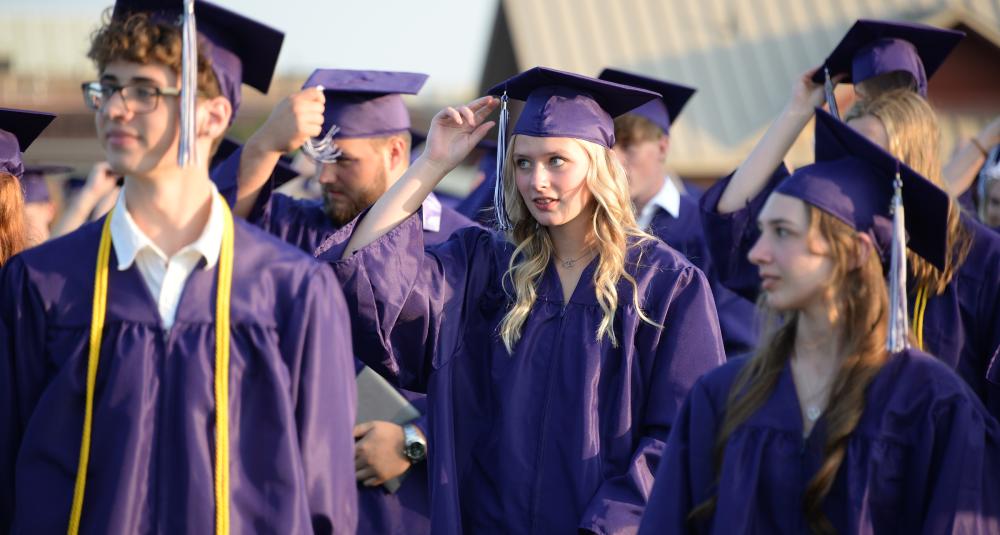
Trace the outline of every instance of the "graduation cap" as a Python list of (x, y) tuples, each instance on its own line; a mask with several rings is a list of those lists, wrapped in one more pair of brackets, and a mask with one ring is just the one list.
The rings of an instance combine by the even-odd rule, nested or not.
[(24, 110), (0, 108), (0, 172), (6, 172), (18, 178), (22, 176), (24, 169), (22, 161), (22, 154), (51, 122), (57, 116), (48, 113)]
[[(944, 269), (947, 246), (947, 224), (949, 201), (947, 193), (848, 126), (821, 109), (816, 109), (815, 163), (798, 169), (778, 186), (774, 191), (800, 199), (828, 213), (859, 231), (872, 235), (881, 257), (890, 263), (889, 281), (890, 295), (890, 351), (900, 351), (906, 344), (906, 268), (905, 251), (907, 247), (939, 269)], [(919, 213), (919, 217), (904, 217), (905, 210)]]
[(629, 112), (643, 117), (660, 127), (665, 133), (669, 133), (670, 126), (696, 91), (694, 88), (623, 71), (611, 68), (605, 68), (599, 75), (600, 79), (650, 90), (662, 95), (662, 99), (655, 99)]
[(324, 113), (323, 135), (305, 142), (303, 151), (317, 161), (329, 163), (334, 162), (341, 153), (333, 138), (363, 138), (385, 136), (409, 130), (411, 125), (409, 113), (401, 95), (418, 93), (428, 78), (426, 74), (403, 72), (336, 69), (316, 69), (301, 87), (321, 87), (326, 98)]
[(524, 101), (524, 106), (512, 133), (538, 137), (566, 137), (589, 141), (608, 148), (614, 145), (614, 118), (660, 97), (658, 93), (622, 84), (543, 67), (535, 67), (498, 84), (489, 90), (488, 94), (500, 97), (501, 105), (498, 128), (497, 170), (494, 203), (497, 213), (497, 221), (501, 230), (509, 230), (510, 223), (506, 213), (503, 188), (499, 183), (503, 178), (502, 164), (506, 155), (506, 136), (509, 119), (507, 104), (508, 97)]
[(71, 172), (72, 168), (67, 166), (51, 165), (36, 165), (34, 166), (26, 166), (20, 181), (24, 195), (24, 199), (26, 203), (46, 203), (51, 201), (50, 193), (46, 179), (46, 175), (59, 174), (65, 174)]
[[(271, 27), (206, 1), (198, 0), (194, 2), (194, 14), (197, 20), (197, 34), (201, 37), (204, 55), (211, 59), (212, 67), (224, 96), (230, 101), (233, 111), (231, 121), (235, 118), (241, 99), (241, 84), (246, 84), (264, 93), (268, 92), (284, 37), (283, 33)], [(177, 23), (183, 14), (185, 0), (117, 0), (112, 18), (121, 19), (135, 13), (147, 13), (155, 20)]]
[(878, 75), (900, 71), (907, 72), (913, 76), (919, 93), (927, 97), (927, 81), (938, 69), (965, 34), (959, 31), (942, 29), (922, 24), (859, 19), (848, 31), (812, 78), (815, 83), (822, 83), (840, 74), (847, 75), (844, 81), (856, 84)]

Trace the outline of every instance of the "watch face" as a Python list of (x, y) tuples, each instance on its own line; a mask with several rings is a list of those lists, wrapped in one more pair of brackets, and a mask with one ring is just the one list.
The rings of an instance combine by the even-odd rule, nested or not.
[(414, 461), (418, 461), (423, 459), (426, 454), (426, 449), (424, 445), (418, 442), (413, 442), (405, 446), (405, 453), (408, 458)]

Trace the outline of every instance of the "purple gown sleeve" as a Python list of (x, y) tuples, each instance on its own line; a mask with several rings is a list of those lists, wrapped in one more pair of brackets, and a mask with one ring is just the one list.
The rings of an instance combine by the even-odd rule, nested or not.
[(399, 387), (416, 392), (425, 392), (431, 372), (452, 355), (463, 331), (466, 303), (475, 300), (492, 280), (500, 280), (493, 267), (491, 237), (488, 231), (473, 226), (459, 230), (448, 240), (425, 251), (421, 215), (419, 210), (377, 240), (344, 259), (340, 259), (358, 219), (337, 231), (316, 250), (317, 259), (331, 263), (344, 290), (352, 320), (352, 334), (357, 357)]
[(341, 290), (328, 266), (315, 263), (313, 273), (306, 277), (296, 298), (297, 313), (288, 318), (282, 334), (282, 355), (300, 355), (300, 370), (292, 370), (298, 377), (296, 390), (293, 394), (296, 405), (295, 413), (303, 462), (309, 507), (315, 533), (354, 534), (357, 526), (358, 506), (354, 467), (353, 429), (356, 412), (356, 398), (353, 357), (348, 314)]
[[(713, 297), (707, 280), (701, 271), (691, 266), (679, 271), (675, 284), (663, 298), (666, 302), (652, 319), (663, 325), (664, 329), (655, 329), (659, 336), (650, 346), (656, 351), (648, 382), (648, 399), (643, 410), (644, 432), (624, 473), (606, 479), (591, 501), (583, 517), (580, 528), (601, 534), (631, 533), (636, 530), (646, 507), (665, 445), (685, 397), (701, 375), (723, 364), (725, 357)], [(667, 471), (662, 477), (672, 478), (677, 476)], [(637, 342), (638, 347), (646, 346)]]
[(772, 174), (766, 187), (742, 209), (728, 214), (720, 214), (717, 209), (718, 202), (733, 176), (732, 174), (720, 180), (702, 195), (699, 201), (702, 220), (707, 244), (714, 268), (720, 282), (726, 287), (752, 302), (756, 302), (760, 284), (757, 268), (749, 262), (747, 255), (759, 236), (756, 224), (757, 217), (769, 195), (789, 173), (782, 163)]
[(690, 511), (709, 497), (707, 493), (715, 479), (712, 455), (716, 432), (722, 415), (701, 381), (692, 388), (679, 413), (657, 471), (656, 484), (653, 489), (639, 529), (639, 535), (696, 533), (688, 523), (687, 518)]
[(40, 298), (29, 283), (26, 269), (20, 258), (14, 257), (0, 271), (0, 403), (0, 478), (0, 533), (8, 533), (14, 510), (14, 470), (16, 458), (27, 422), (45, 386), (46, 381), (44, 352), (45, 330), (45, 315)]

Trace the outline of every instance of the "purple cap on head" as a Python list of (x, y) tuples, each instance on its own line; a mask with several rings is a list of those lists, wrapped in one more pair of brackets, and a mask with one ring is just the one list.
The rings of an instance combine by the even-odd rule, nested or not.
[(818, 84), (824, 80), (825, 73), (824, 68), (828, 70), (831, 77), (841, 74), (847, 75), (845, 82), (857, 84), (875, 76), (892, 72), (907, 72), (912, 76), (921, 95), (927, 97), (927, 81), (938, 69), (965, 34), (959, 31), (942, 29), (923, 24), (860, 19), (853, 25), (813, 77)]
[(535, 67), (498, 84), (489, 90), (487, 94), (500, 96), (506, 93), (509, 97), (526, 102), (512, 133), (540, 137), (567, 137), (585, 140), (610, 148), (614, 145), (614, 118), (662, 96), (656, 92), (543, 67)]
[(51, 201), (50, 193), (46, 179), (46, 175), (59, 174), (65, 174), (71, 172), (72, 168), (67, 166), (49, 165), (39, 165), (35, 166), (26, 166), (23, 175), (20, 180), (24, 194), (24, 199), (26, 203), (47, 203)]
[(401, 95), (418, 93), (428, 78), (425, 74), (404, 72), (334, 69), (317, 69), (310, 76), (302, 88), (322, 86), (326, 99), (323, 130), (324, 135), (335, 125), (339, 129), (333, 138), (357, 138), (378, 137), (408, 131), (411, 125), (409, 113)]
[(55, 118), (54, 114), (24, 110), (0, 108), (0, 172), (4, 172), (20, 178), (24, 172), (24, 166), (22, 160), (22, 154)]
[[(202, 0), (197, 0), (194, 5), (201, 52), (210, 59), (222, 93), (231, 103), (233, 110), (231, 121), (234, 120), (241, 101), (241, 84), (246, 84), (264, 93), (268, 91), (284, 37), (283, 33), (268, 26), (221, 7)], [(117, 0), (113, 14), (114, 19), (124, 18), (133, 13), (147, 13), (155, 19), (179, 24), (183, 4), (181, 0)]]
[(947, 223), (949, 199), (945, 192), (857, 132), (821, 109), (817, 109), (815, 132), (815, 163), (798, 169), (776, 188), (776, 192), (798, 198), (834, 216), (860, 232), (871, 232), (884, 259), (889, 251), (892, 238), (891, 209), (895, 178), (898, 171), (902, 184), (902, 204), (910, 213), (905, 222), (909, 248), (940, 269), (944, 267), (947, 244)]
[(611, 68), (605, 68), (598, 77), (603, 80), (645, 89), (659, 93), (663, 98), (652, 100), (629, 112), (643, 117), (660, 127), (665, 133), (669, 133), (670, 126), (696, 91), (694, 88), (623, 71)]

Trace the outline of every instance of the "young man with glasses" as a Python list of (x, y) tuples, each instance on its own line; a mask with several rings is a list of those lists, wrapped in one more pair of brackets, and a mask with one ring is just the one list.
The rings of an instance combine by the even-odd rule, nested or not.
[(354, 533), (357, 511), (351, 431), (356, 411), (349, 325), (342, 294), (328, 267), (233, 217), (208, 177), (210, 151), (229, 126), (233, 105), (221, 92), (225, 82), (210, 68), (222, 45), (249, 38), (246, 19), (206, 3), (196, 5), (200, 48), (194, 141), (198, 157), (186, 167), (178, 165), (182, 31), (176, 26), (178, 1), (173, 10), (121, 10), (94, 35), (89, 54), (100, 71), (99, 81), (83, 85), (86, 102), (95, 112), (98, 135), (112, 169), (126, 178), (118, 203), (106, 218), (12, 258), (0, 274), (0, 371), (0, 532), (41, 533), (206, 533)]

